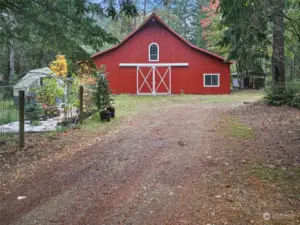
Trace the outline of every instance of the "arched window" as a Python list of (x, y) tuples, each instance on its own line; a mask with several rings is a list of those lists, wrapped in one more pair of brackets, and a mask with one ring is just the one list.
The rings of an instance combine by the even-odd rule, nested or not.
[(154, 43), (151, 43), (149, 46), (149, 61), (159, 61), (159, 48), (158, 44)]

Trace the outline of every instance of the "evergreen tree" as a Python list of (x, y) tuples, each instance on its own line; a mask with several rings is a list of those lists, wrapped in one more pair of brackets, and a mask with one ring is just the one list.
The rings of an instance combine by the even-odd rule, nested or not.
[[(70, 47), (77, 49), (87, 45), (97, 49), (102, 46), (105, 42), (111, 43), (117, 41), (112, 34), (106, 32), (97, 22), (96, 18), (107, 17), (116, 19), (119, 15), (116, 9), (117, 5), (116, 1), (101, 1), (99, 4), (89, 0), (73, 0), (69, 1), (49, 0), (38, 1), (24, 0), (7, 0), (5, 1), (0, 1), (0, 13), (1, 27), (0, 32), (1, 40), (4, 44), (16, 40), (24, 43), (33, 42), (39, 42), (45, 47), (51, 47), (52, 49), (56, 47), (60, 50)], [(136, 16), (137, 12), (135, 7), (131, 1), (120, 1), (120, 8), (119, 12), (131, 16)]]
[[(102, 46), (107, 43), (114, 44), (119, 40), (104, 29), (99, 22), (99, 18), (103, 19), (108, 18), (117, 19), (121, 13), (130, 16), (137, 16), (137, 9), (131, 0), (105, 0), (96, 2), (91, 0), (72, 0), (68, 1), (52, 0), (6, 0), (0, 2), (0, 19), (1, 23), (0, 32), (0, 49), (1, 53), (0, 57), (0, 70), (4, 72), (4, 83), (8, 83), (8, 79), (13, 80), (13, 73), (26, 72), (31, 69), (47, 65), (49, 61), (44, 63), (44, 58), (50, 53), (52, 56), (59, 52), (67, 55), (69, 59), (76, 61), (90, 59), (90, 53), (100, 50)], [(30, 56), (34, 54), (35, 63), (30, 63)], [(20, 63), (16, 60), (23, 58), (28, 60)], [(29, 65), (23, 71), (21, 67), (28, 63)], [(21, 68), (17, 68), (20, 64)], [(23, 55), (28, 57), (22, 57)]]
[(190, 0), (188, 6), (189, 10), (189, 27), (188, 25), (189, 29), (187, 40), (193, 44), (197, 45), (197, 35), (198, 27), (200, 27), (200, 21), (198, 18), (201, 13), (201, 7), (199, 7), (199, 0)]
[(190, 20), (189, 9), (189, 2), (191, 1), (181, 0), (175, 0), (174, 3), (174, 7), (173, 11), (175, 15), (179, 18), (179, 23), (173, 25), (175, 26), (174, 28), (176, 31), (178, 33), (184, 38), (188, 40), (189, 32), (189, 24)]
[(237, 62), (239, 72), (247, 70), (255, 70), (262, 67), (261, 62), (268, 58), (268, 48), (270, 41), (268, 38), (270, 33), (268, 16), (271, 10), (265, 3), (270, 0), (254, 1), (249, 2), (248, 0), (222, 0), (220, 3), (220, 10), (223, 19), (222, 23), (225, 28), (222, 39), (220, 42), (221, 46), (229, 46), (229, 51), (228, 58), (231, 60), (236, 60)]
[(202, 48), (207, 48), (206, 42), (204, 38), (204, 30), (201, 24), (201, 21), (207, 17), (206, 13), (202, 10), (203, 8), (204, 7), (208, 5), (209, 1), (210, 0), (198, 0), (196, 5), (197, 13), (195, 19), (196, 19), (195, 32), (195, 42), (194, 44)]
[(112, 93), (109, 87), (109, 84), (107, 79), (104, 75), (100, 75), (100, 76), (97, 82), (97, 86), (95, 91), (94, 94), (94, 101), (99, 111), (107, 110), (105, 109), (112, 104), (114, 100), (113, 101)]
[(171, 11), (173, 15), (173, 19), (169, 22), (167, 19), (166, 21), (175, 31), (187, 40), (192, 43), (200, 47), (205, 47), (203, 36), (203, 30), (200, 23), (200, 20), (205, 17), (205, 13), (202, 12), (202, 7), (206, 5), (209, 0), (174, 0), (169, 6), (169, 11)]
[[(268, 48), (271, 47), (270, 43), (272, 43), (272, 71), (274, 84), (284, 84), (285, 78), (285, 33), (284, 18), (289, 18), (288, 21), (293, 24), (293, 20), (288, 17), (285, 13), (285, 0), (263, 0), (259, 1), (251, 0), (233, 0), (220, 0), (220, 7), (223, 18), (223, 23), (227, 28), (224, 33), (221, 44), (225, 45), (230, 47), (229, 59), (237, 60), (240, 68), (246, 70), (255, 70), (257, 65), (262, 68), (261, 62), (268, 58), (269, 53)], [(273, 35), (273, 39), (269, 38)]]

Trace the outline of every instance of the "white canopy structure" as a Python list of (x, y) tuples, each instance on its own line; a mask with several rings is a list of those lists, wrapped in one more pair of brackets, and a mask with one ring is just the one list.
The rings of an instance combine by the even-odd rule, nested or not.
[(28, 95), (29, 89), (32, 88), (37, 88), (41, 86), (41, 78), (46, 77), (52, 77), (56, 79), (60, 85), (61, 84), (65, 83), (61, 80), (56, 78), (56, 75), (47, 67), (45, 67), (43, 68), (35, 69), (30, 71), (15, 85), (14, 86), (14, 95), (15, 97), (19, 96), (19, 92), (20, 90), (24, 90), (25, 92), (25, 96)]

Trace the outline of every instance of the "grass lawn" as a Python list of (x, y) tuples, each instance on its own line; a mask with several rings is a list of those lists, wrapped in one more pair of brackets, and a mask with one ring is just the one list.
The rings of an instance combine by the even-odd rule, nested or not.
[[(177, 104), (183, 104), (187, 101), (190, 103), (198, 104), (221, 103), (232, 103), (249, 102), (261, 100), (264, 94), (260, 91), (246, 90), (242, 91), (235, 91), (229, 95), (173, 95), (151, 96), (141, 96), (124, 94), (115, 96), (115, 102), (114, 106), (116, 109), (116, 120), (112, 121), (115, 123), (120, 119), (127, 116), (132, 116), (144, 110), (148, 110), (152, 107), (158, 107)], [(96, 123), (100, 121), (98, 112), (84, 122), (84, 123), (87, 128), (93, 130), (105, 128), (108, 125), (105, 123)]]
[(259, 101), (263, 96), (261, 91), (236, 91), (229, 95), (179, 95), (147, 96), (125, 95), (119, 95), (115, 97), (115, 106), (117, 110), (121, 113), (119, 116), (129, 115), (139, 111), (141, 108), (150, 109), (147, 107), (138, 107), (141, 106), (157, 105), (160, 106), (167, 104), (182, 104), (186, 102), (186, 101), (191, 102), (196, 104), (203, 103), (203, 104), (208, 103), (233, 103)]
[(142, 103), (146, 103), (147, 104), (153, 102), (153, 103), (157, 102), (166, 103), (184, 103), (185, 100), (191, 100), (196, 102), (194, 103), (224, 103), (229, 102), (229, 103), (249, 101), (256, 101), (262, 99), (263, 95), (262, 91), (256, 91), (249, 90), (245, 91), (235, 91), (231, 93), (233, 94), (227, 95), (173, 95), (151, 96), (147, 96), (125, 95), (118, 95), (115, 99), (116, 107), (121, 106), (128, 104), (132, 106)]

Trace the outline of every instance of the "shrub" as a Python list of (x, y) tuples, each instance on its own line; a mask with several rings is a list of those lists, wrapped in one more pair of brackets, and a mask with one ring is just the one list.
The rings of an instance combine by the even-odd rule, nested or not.
[(31, 124), (34, 126), (39, 126), (40, 125), (40, 121), (36, 120), (34, 122), (33, 120)]
[(296, 93), (293, 98), (291, 102), (290, 101), (290, 106), (300, 109), (300, 93)]
[(26, 117), (30, 120), (31, 124), (36, 124), (36, 121), (40, 121), (39, 120), (43, 115), (43, 109), (41, 105), (42, 104), (36, 103), (30, 103), (25, 106), (25, 113)]
[(298, 108), (300, 109), (300, 79), (296, 79), (287, 83), (287, 91), (289, 94), (289, 99), (288, 104), (293, 107)]
[(51, 70), (58, 76), (66, 77), (65, 76), (67, 75), (68, 69), (67, 61), (64, 55), (62, 55), (58, 54), (57, 56), (56, 54), (56, 60), (55, 60), (49, 65)]
[(285, 86), (279, 85), (276, 86), (272, 84), (269, 84), (266, 86), (264, 99), (266, 100), (268, 104), (277, 106), (286, 104), (291, 106), (293, 107), (300, 108), (300, 80), (298, 79), (297, 79), (292, 81), (288, 81)]
[(288, 100), (287, 94), (285, 88), (281, 86), (277, 86), (271, 85), (269, 86), (267, 86), (265, 90), (265, 94), (264, 98), (269, 105), (273, 105), (278, 106), (282, 105), (287, 104)]
[(37, 94), (40, 101), (48, 106), (52, 106), (56, 104), (56, 99), (58, 98), (62, 98), (64, 95), (64, 88), (60, 86), (55, 78), (44, 78), (43, 81), (43, 86), (37, 89)]

